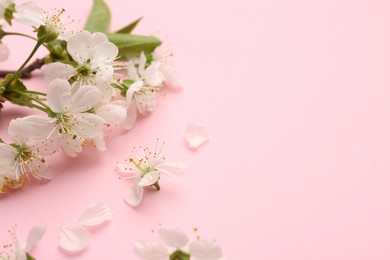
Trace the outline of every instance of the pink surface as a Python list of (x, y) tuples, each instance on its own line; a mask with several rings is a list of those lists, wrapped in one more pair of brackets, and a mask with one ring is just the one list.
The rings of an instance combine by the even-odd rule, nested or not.
[[(22, 240), (30, 228), (37, 223), (45, 223), (49, 226), (43, 239), (31, 253), (39, 259), (133, 259), (132, 244), (135, 240), (153, 238), (150, 232), (161, 224), (167, 227), (180, 227), (189, 233), (196, 226), (201, 237), (217, 239), (227, 259), (390, 259), (390, 76), (389, 1), (371, 0), (304, 0), (290, 1), (284, 0), (146, 1), (109, 0), (114, 16), (112, 29), (119, 28), (130, 20), (145, 16), (136, 32), (147, 34), (158, 28), (172, 40), (184, 88), (179, 92), (168, 91), (164, 103), (149, 117), (139, 121), (129, 133), (114, 127), (108, 141), (108, 150), (102, 154), (90, 147), (74, 160), (60, 153), (50, 160), (56, 177), (47, 184), (30, 184), (21, 190), (1, 199), (0, 245), (9, 242), (7, 230), (16, 223)], [(189, 166), (186, 176), (161, 180), (162, 191), (146, 193), (140, 207), (133, 209), (127, 206), (121, 198), (128, 184), (118, 179), (114, 172), (115, 163), (129, 154), (133, 145), (154, 145), (156, 137), (166, 141), (165, 153), (168, 161), (183, 161)], [(109, 224), (94, 233), (89, 247), (81, 255), (67, 256), (58, 249), (56, 242), (59, 227), (75, 221), (86, 207), (95, 202), (104, 202), (113, 208), (114, 218)], [(189, 151), (184, 142), (184, 131), (188, 122), (202, 123), (209, 129), (210, 142), (195, 152)], [(75, 18), (85, 18), (92, 1), (60, 1), (38, 0), (38, 4), (44, 7), (63, 7)], [(0, 68), (16, 67), (32, 43), (13, 38), (5, 42), (12, 43), (11, 59)], [(0, 123), (2, 138), (10, 119), (31, 112), (6, 104)], [(29, 85), (44, 84), (40, 77)]]

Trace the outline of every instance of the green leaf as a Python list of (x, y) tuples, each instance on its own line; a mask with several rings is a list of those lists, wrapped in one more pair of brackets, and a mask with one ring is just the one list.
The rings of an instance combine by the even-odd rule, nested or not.
[(126, 33), (130, 34), (135, 28), (142, 19), (144, 17), (141, 17), (139, 18), (128, 25), (115, 32), (116, 33)]
[(94, 0), (94, 3), (86, 24), (84, 28), (86, 30), (92, 33), (97, 32), (104, 32), (104, 33), (108, 32), (111, 20), (111, 15), (110, 10), (106, 3), (102, 0)]
[(119, 49), (119, 53), (122, 57), (133, 56), (138, 56), (142, 51), (146, 54), (153, 52), (155, 48), (159, 46), (161, 42), (157, 37), (151, 36), (132, 35), (121, 33), (115, 33), (113, 34), (108, 34), (108, 39), (116, 45)]

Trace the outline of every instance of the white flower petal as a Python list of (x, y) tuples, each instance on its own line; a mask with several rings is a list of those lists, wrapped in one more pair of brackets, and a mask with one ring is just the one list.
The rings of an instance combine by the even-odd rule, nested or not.
[(96, 46), (93, 57), (91, 57), (91, 62), (96, 64), (97, 63), (101, 63), (110, 62), (114, 61), (118, 54), (118, 47), (114, 44), (110, 42), (106, 42), (100, 44)]
[(90, 58), (90, 53), (93, 47), (94, 47), (93, 43), (92, 34), (87, 31), (83, 31), (77, 33), (71, 37), (69, 39), (67, 43), (67, 49), (72, 58), (80, 64), (82, 64)]
[(87, 85), (83, 85), (85, 86), (82, 86), (72, 95), (71, 100), (71, 111), (74, 113), (79, 113), (84, 112), (90, 109), (99, 102), (101, 95), (100, 91), (94, 86)]
[(126, 99), (129, 104), (131, 103), (133, 98), (134, 92), (136, 92), (140, 90), (143, 86), (143, 81), (141, 80), (139, 80), (130, 85), (130, 86), (126, 92)]
[(115, 101), (107, 103), (103, 105), (99, 108), (96, 110), (96, 114), (104, 119), (106, 124), (119, 124), (123, 122), (126, 118), (127, 110), (126, 103), (125, 101), (117, 100), (119, 101)]
[(85, 210), (81, 216), (78, 221), (78, 224), (88, 227), (98, 226), (105, 222), (105, 221), (109, 221), (111, 220), (113, 215), (112, 210), (111, 208), (106, 205), (101, 203), (97, 203), (92, 205)]
[(143, 75), (146, 85), (151, 86), (160, 86), (163, 81), (163, 75), (161, 71), (159, 69), (160, 64), (157, 62), (153, 62), (145, 71)]
[(46, 229), (46, 225), (42, 224), (41, 224), (32, 228), (27, 237), (26, 243), (24, 248), (26, 252), (30, 251), (35, 244), (42, 238), (44, 234)]
[(82, 149), (85, 139), (80, 137), (72, 138), (74, 137), (67, 136), (63, 136), (62, 142), (61, 145), (65, 153), (72, 157), (76, 157), (78, 153), (82, 151)]
[(97, 32), (92, 35), (93, 42), (93, 46), (97, 46), (103, 43), (109, 42), (107, 37), (104, 33), (98, 32)]
[(129, 61), (128, 69), (127, 70), (129, 79), (133, 80), (134, 81), (139, 81), (140, 79), (136, 68), (134, 63), (131, 61)]
[(125, 202), (131, 206), (135, 207), (136, 206), (140, 204), (143, 194), (143, 187), (140, 187), (138, 184), (138, 180), (136, 179), (137, 180), (132, 180), (132, 181), (127, 191), (125, 192), (124, 197)]
[(52, 176), (49, 165), (48, 165), (40, 160), (36, 159), (32, 161), (34, 162), (29, 163), (31, 164), (30, 166), (32, 169), (34, 177), (35, 176), (38, 178), (47, 180), (51, 180), (52, 178)]
[(92, 139), (93, 144), (94, 144), (97, 149), (97, 150), (102, 152), (106, 150), (107, 149), (105, 139), (104, 133), (102, 133), (97, 136), (93, 138)]
[(90, 233), (87, 228), (77, 224), (70, 224), (68, 225), (60, 228), (58, 245), (63, 249), (71, 253), (76, 253), (81, 251), (85, 249), (87, 246), (90, 240)]
[(134, 102), (130, 104), (127, 110), (127, 115), (125, 120), (124, 121), (122, 125), (124, 129), (131, 129), (134, 125), (136, 121), (137, 117), (137, 107), (135, 102)]
[(3, 164), (13, 164), (16, 154), (17, 156), (17, 152), (16, 148), (4, 143), (0, 143), (0, 165)]
[(146, 57), (144, 53), (145, 52), (141, 52), (139, 60), (138, 69), (139, 74), (142, 75), (144, 74), (146, 62)]
[(222, 257), (222, 251), (218, 244), (217, 244), (215, 240), (202, 240), (198, 241), (194, 241), (190, 243), (188, 251), (194, 259), (201, 260), (216, 260)]
[(59, 62), (56, 62), (48, 64), (43, 68), (44, 73), (44, 77), (47, 82), (50, 82), (57, 78), (64, 79), (68, 80), (70, 78), (76, 74), (76, 69), (71, 66), (70, 65)]
[(57, 113), (62, 112), (68, 111), (70, 109), (71, 89), (69, 82), (67, 80), (59, 79), (55, 79), (49, 83), (47, 95), (47, 102), (52, 111)]
[(182, 163), (177, 162), (174, 162), (170, 163), (162, 163), (157, 165), (156, 168), (158, 170), (162, 173), (163, 173), (169, 176), (179, 176), (184, 174), (186, 169), (186, 165)]
[(162, 242), (169, 246), (179, 249), (185, 246), (186, 246), (189, 241), (189, 240), (186, 234), (181, 230), (177, 228), (175, 229), (160, 228), (158, 232), (159, 237)]
[(52, 119), (47, 117), (33, 115), (29, 116), (22, 118), (18, 118), (11, 121), (9, 125), (8, 132), (11, 137), (12, 137), (13, 141), (19, 144), (27, 143), (31, 141), (42, 140), (48, 137), (53, 128)]
[(157, 182), (160, 176), (160, 173), (157, 171), (153, 171), (144, 175), (141, 179), (138, 185), (142, 187), (148, 186), (152, 185)]
[(168, 259), (169, 255), (169, 253), (168, 249), (164, 247), (161, 243), (154, 241), (136, 241), (133, 245), (133, 251), (134, 255), (140, 259), (145, 260), (164, 260)]
[(15, 7), (16, 11), (17, 12), (13, 13), (13, 17), (17, 22), (31, 26), (36, 27), (38, 27), (45, 22), (45, 18), (43, 14), (44, 13), (42, 9), (37, 6), (34, 2), (27, 2), (20, 5), (16, 5)]
[(187, 127), (185, 134), (185, 138), (188, 144), (189, 148), (194, 149), (196, 149), (201, 145), (209, 141), (207, 129), (203, 126), (198, 124), (195, 124), (191, 123), (193, 124), (188, 124)]
[(129, 173), (131, 172), (130, 167), (131, 169), (131, 165), (127, 163), (118, 162), (116, 166), (117, 171), (123, 173)]
[(84, 138), (91, 139), (96, 137), (102, 134), (104, 121), (102, 118), (96, 115), (89, 113), (83, 113), (75, 115), (77, 122), (77, 126), (73, 127), (72, 129), (80, 136)]

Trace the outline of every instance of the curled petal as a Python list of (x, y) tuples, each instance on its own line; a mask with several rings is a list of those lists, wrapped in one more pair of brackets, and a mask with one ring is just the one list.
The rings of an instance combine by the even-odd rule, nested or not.
[(138, 185), (138, 181), (134, 180), (133, 180), (128, 189), (125, 193), (124, 195), (124, 199), (127, 204), (134, 207), (140, 204), (143, 194), (143, 187), (142, 187)]
[(164, 243), (169, 246), (179, 249), (185, 246), (186, 246), (189, 241), (189, 240), (186, 234), (181, 230), (177, 228), (175, 229), (160, 228), (158, 232), (159, 237), (163, 243)]
[(161, 171), (160, 172), (169, 176), (179, 176), (184, 174), (186, 169), (186, 165), (182, 163), (177, 162), (173, 162), (171, 163), (163, 163), (156, 166), (157, 170)]
[(144, 175), (141, 179), (138, 185), (142, 187), (149, 186), (155, 184), (158, 180), (160, 176), (160, 173), (157, 171), (153, 171)]
[(200, 125), (196, 124), (188, 124), (187, 127), (185, 134), (185, 138), (188, 144), (190, 149), (196, 149), (201, 145), (209, 141), (207, 129), (204, 127)]
[(72, 253), (76, 253), (81, 251), (85, 249), (87, 246), (90, 240), (90, 232), (84, 227), (80, 225), (76, 224), (70, 224), (68, 225), (60, 228), (58, 245), (60, 247), (68, 252)]
[(98, 226), (107, 221), (111, 220), (113, 215), (112, 210), (111, 208), (104, 204), (100, 203), (96, 204), (94, 204), (87, 208), (81, 216), (78, 221), (78, 224), (82, 225), (86, 227)]
[(27, 237), (26, 243), (24, 248), (26, 252), (30, 251), (35, 244), (42, 238), (44, 234), (46, 229), (46, 225), (42, 224), (41, 224), (32, 228)]
[(203, 240), (199, 241), (194, 241), (190, 243), (188, 251), (194, 258), (194, 259), (201, 260), (216, 260), (221, 258), (223, 253), (221, 249), (215, 240)]
[(133, 251), (134, 255), (143, 260), (163, 260), (168, 259), (169, 255), (169, 253), (168, 249), (164, 247), (161, 243), (154, 241), (138, 241), (133, 244)]

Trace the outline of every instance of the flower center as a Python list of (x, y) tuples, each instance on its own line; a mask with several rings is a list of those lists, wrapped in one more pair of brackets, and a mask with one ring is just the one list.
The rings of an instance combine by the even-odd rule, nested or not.
[(183, 251), (179, 250), (177, 250), (171, 254), (169, 258), (169, 260), (190, 260), (190, 258), (191, 256), (187, 253)]
[(82, 65), (77, 68), (77, 73), (79, 76), (86, 77), (91, 75), (92, 74), (93, 74), (90, 68), (91, 67), (89, 67), (85, 65)]

